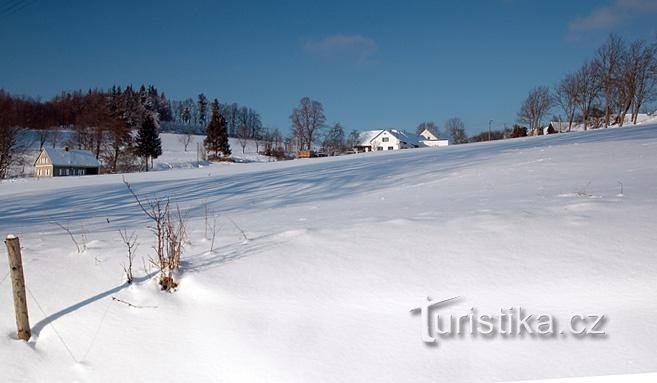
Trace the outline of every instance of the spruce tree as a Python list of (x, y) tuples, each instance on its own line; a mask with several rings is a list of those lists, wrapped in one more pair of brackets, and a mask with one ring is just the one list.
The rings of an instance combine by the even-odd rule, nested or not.
[(207, 97), (202, 93), (198, 95), (198, 109), (199, 117), (198, 122), (204, 129), (207, 122), (207, 103), (208, 105)]
[(161, 140), (160, 139), (158, 130), (153, 116), (148, 112), (138, 131), (138, 134), (136, 140), (136, 155), (145, 159), (146, 165), (146, 171), (148, 171), (148, 159), (154, 159), (158, 157), (162, 154)]
[(228, 140), (228, 134), (225, 120), (220, 111), (220, 106), (218, 100), (216, 99), (212, 102), (211, 109), (211, 119), (207, 129), (206, 137), (204, 143), (206, 150), (210, 152), (214, 152), (214, 156), (218, 158), (218, 153), (221, 152), (223, 157), (227, 157), (231, 155), (231, 152)]

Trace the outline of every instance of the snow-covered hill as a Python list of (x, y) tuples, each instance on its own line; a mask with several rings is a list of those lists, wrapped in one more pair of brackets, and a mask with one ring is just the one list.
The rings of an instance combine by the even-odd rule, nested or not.
[[(154, 161), (155, 170), (167, 170), (181, 168), (190, 168), (207, 165), (207, 162), (198, 162), (201, 157), (197, 150), (198, 145), (203, 145), (203, 141), (206, 136), (193, 135), (186, 151), (184, 146), (180, 140), (182, 135), (170, 133), (163, 133), (160, 135), (162, 143), (163, 154)], [(247, 140), (243, 151), (238, 139), (234, 138), (229, 138), (229, 142), (234, 160), (242, 162), (267, 162), (271, 160), (268, 156), (265, 156), (258, 153), (255, 142), (251, 140)]]
[[(170, 295), (159, 291), (149, 263), (152, 241), (147, 222), (118, 176), (77, 177), (41, 180), (31, 179), (0, 185), (0, 235), (19, 234), (22, 245), (33, 337), (28, 344), (12, 339), (15, 327), (8, 278), (0, 279), (0, 375), (7, 381), (254, 381), (300, 382), (369, 381), (412, 382), (513, 380), (657, 371), (656, 283), (657, 267), (657, 126), (651, 125), (455, 146), (282, 162), (242, 164), (126, 175), (136, 192), (145, 197), (170, 197), (187, 215), (189, 237), (179, 289)], [(427, 295), (436, 300), (462, 297), (439, 310), (441, 314), (495, 313), (510, 306), (556, 316), (564, 327), (571, 315), (605, 315), (604, 336), (582, 338), (558, 333), (551, 337), (459, 336), (440, 339), (434, 348), (421, 340), (427, 324), (410, 310), (425, 303)], [(125, 250), (117, 230), (124, 228), (138, 231), (137, 284), (124, 285)], [(205, 228), (205, 211), (218, 228), (213, 252)], [(53, 222), (69, 227), (87, 249), (79, 255), (67, 234)], [(0, 278), (7, 269), (7, 259), (0, 256)]]

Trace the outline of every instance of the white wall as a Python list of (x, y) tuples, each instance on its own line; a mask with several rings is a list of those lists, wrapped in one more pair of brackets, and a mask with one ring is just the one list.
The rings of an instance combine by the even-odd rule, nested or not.
[[(385, 131), (378, 135), (372, 142), (372, 150), (377, 152), (377, 147), (382, 147), (382, 150), (400, 150), (400, 140), (386, 131)], [(383, 142), (384, 138), (388, 138), (388, 142)], [(389, 149), (390, 146), (393, 149)]]

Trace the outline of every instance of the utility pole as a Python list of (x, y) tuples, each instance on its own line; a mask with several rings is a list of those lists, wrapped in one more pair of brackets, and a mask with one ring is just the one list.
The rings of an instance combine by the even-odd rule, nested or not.
[(492, 140), (491, 139), (491, 126), (493, 121), (492, 119), (490, 120), (489, 121), (488, 137), (488, 141)]

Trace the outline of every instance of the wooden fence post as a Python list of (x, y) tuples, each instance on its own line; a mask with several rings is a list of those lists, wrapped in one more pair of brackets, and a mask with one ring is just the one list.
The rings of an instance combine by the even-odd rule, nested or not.
[(10, 270), (17, 327), (17, 334), (18, 338), (27, 341), (31, 337), (25, 291), (25, 287), (19, 239), (13, 235), (8, 235), (5, 241), (8, 253)]

